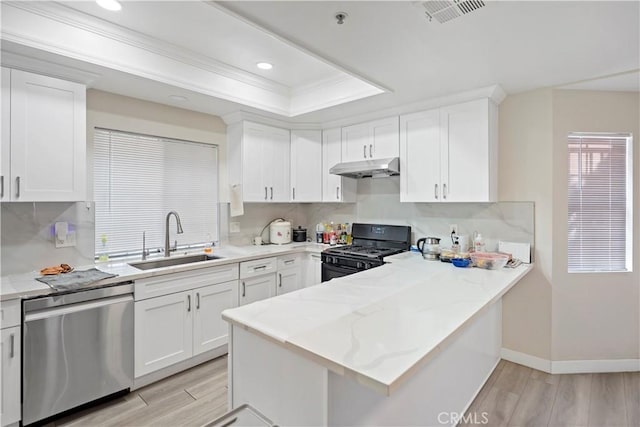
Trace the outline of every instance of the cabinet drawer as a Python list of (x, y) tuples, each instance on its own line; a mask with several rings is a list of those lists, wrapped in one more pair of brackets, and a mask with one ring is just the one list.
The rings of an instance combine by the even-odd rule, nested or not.
[(275, 272), (277, 268), (277, 258), (273, 257), (271, 258), (266, 258), (250, 261), (240, 263), (240, 278), (243, 279), (257, 276), (269, 273)]
[(183, 291), (214, 284), (226, 282), (238, 279), (238, 263), (226, 265), (168, 274), (151, 278), (140, 279), (135, 281), (135, 291), (134, 295), (136, 301)]
[(21, 321), (21, 302), (19, 298), (14, 300), (3, 301), (0, 305), (0, 321), (3, 329), (11, 327), (20, 325)]
[(282, 256), (278, 257), (278, 270), (286, 269), (301, 266), (301, 258), (299, 254), (293, 254), (288, 256)]

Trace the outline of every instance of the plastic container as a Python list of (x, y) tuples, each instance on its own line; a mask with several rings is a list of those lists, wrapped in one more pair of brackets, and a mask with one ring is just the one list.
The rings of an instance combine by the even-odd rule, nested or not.
[(475, 267), (492, 270), (497, 270), (503, 268), (507, 263), (509, 259), (508, 255), (497, 253), (475, 252), (470, 254), (472, 261)]
[(451, 263), (456, 267), (464, 268), (472, 266), (471, 265), (471, 260), (467, 258), (451, 258)]

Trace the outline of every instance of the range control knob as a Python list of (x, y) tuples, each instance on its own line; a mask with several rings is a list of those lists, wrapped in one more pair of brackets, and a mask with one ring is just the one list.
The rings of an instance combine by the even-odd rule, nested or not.
[(356, 265), (357, 268), (360, 269), (366, 268), (366, 264), (361, 263), (363, 262), (358, 261)]

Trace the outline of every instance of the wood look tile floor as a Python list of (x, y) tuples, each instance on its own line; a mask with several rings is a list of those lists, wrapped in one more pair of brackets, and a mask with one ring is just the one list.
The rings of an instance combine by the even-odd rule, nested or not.
[(467, 421), (459, 425), (464, 427), (481, 425), (482, 420), (487, 420), (486, 426), (496, 427), (500, 426), (597, 427), (613, 426), (620, 427), (640, 427), (640, 372), (585, 374), (561, 374), (552, 375), (510, 362), (502, 360), (498, 365), (474, 401), (465, 415)]
[[(629, 427), (640, 427), (640, 372), (624, 373), (552, 375), (503, 360), (498, 365), (470, 407), (466, 415), (468, 421), (459, 426), (489, 426), (602, 427), (606, 426)], [(115, 426), (139, 427), (150, 426), (200, 426), (225, 413), (227, 409), (227, 357), (223, 356), (133, 392), (121, 398), (84, 410), (52, 423), (47, 427), (68, 426)]]

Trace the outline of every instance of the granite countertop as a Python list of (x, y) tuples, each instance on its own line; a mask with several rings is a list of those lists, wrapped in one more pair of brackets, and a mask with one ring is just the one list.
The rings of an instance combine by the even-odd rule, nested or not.
[(423, 260), (419, 253), (407, 252), (384, 259), (390, 263), (380, 267), (333, 280), (322, 285), (304, 289), (233, 309), (224, 310), (223, 316), (225, 320), (268, 339), (318, 363), (338, 374), (348, 376), (384, 394), (388, 395), (422, 363), (437, 354), (439, 347), (486, 308), (498, 300), (534, 266), (524, 264), (514, 269), (486, 270), (475, 268), (456, 268), (451, 264)]
[[(239, 262), (273, 256), (286, 255), (294, 253), (311, 252), (318, 253), (327, 248), (328, 245), (313, 243), (301, 243), (295, 242), (285, 245), (241, 246), (222, 246), (214, 249), (214, 254), (223, 258), (202, 262), (145, 270), (141, 270), (129, 265), (128, 262), (140, 261), (139, 258), (121, 260), (101, 263), (99, 262), (94, 265), (75, 266), (75, 270), (86, 270), (96, 268), (107, 273), (117, 274), (117, 276), (87, 285), (87, 287), (93, 287), (186, 271)], [(41, 275), (36, 271), (0, 277), (0, 301), (46, 295), (53, 292), (49, 286), (35, 279)], [(194, 252), (187, 253), (173, 254), (173, 258), (184, 254), (203, 253), (199, 250)]]

